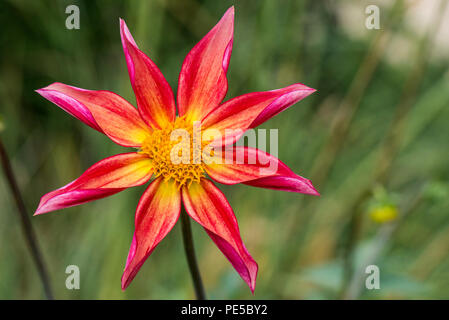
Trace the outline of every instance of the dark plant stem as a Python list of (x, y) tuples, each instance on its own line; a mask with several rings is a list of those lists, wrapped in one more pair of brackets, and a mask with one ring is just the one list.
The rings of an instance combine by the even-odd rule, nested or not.
[(33, 229), (21, 194), (8, 156), (0, 136), (0, 154), (2, 166), (13, 196), (17, 206), (21, 223), (22, 230), (33, 259), (35, 263), (44, 288), (45, 294), (48, 300), (53, 300), (53, 294), (51, 288), (47, 270), (41, 253), (38, 245), (36, 236)]
[(197, 260), (196, 259), (192, 233), (191, 228), (190, 219), (188, 215), (182, 207), (181, 212), (181, 220), (182, 226), (183, 242), (188, 264), (194, 286), (196, 296), (197, 300), (206, 300), (206, 297), (198, 266)]

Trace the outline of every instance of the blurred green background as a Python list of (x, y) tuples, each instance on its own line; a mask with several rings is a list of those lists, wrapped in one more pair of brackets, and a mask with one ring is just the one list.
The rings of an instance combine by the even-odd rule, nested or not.
[[(242, 186), (220, 187), (226, 194), (238, 218), (244, 242), (260, 267), (254, 296), (202, 229), (195, 223), (193, 229), (200, 267), (208, 296), (217, 299), (326, 299), (449, 298), (449, 131), (448, 127), (449, 111), (449, 12), (445, 1), (297, 1), (293, 0), (273, 1), (152, 0), (148, 1), (58, 1), (4, 0), (0, 3), (0, 17), (3, 27), (0, 36), (0, 114), (4, 128), (1, 137), (10, 156), (30, 217), (42, 195), (73, 180), (92, 164), (105, 157), (125, 150), (44, 99), (33, 91), (56, 81), (88, 89), (105, 89), (113, 91), (135, 104), (120, 40), (119, 17), (124, 18), (140, 48), (156, 62), (175, 91), (178, 74), (185, 55), (218, 20), (230, 5), (236, 6), (234, 49), (228, 73), (229, 89), (227, 99), (247, 92), (269, 90), (300, 82), (317, 89), (316, 93), (264, 124), (264, 128), (279, 128), (279, 157), (296, 172), (311, 179), (323, 196), (317, 197)], [(37, 217), (31, 217), (50, 274), (55, 297), (61, 299), (175, 299), (195, 298), (183, 250), (179, 223), (148, 259), (130, 287), (124, 293), (120, 287), (120, 279), (132, 236), (135, 206), (143, 190), (144, 185), (96, 202)], [(0, 299), (40, 299), (45, 297), (39, 278), (23, 237), (15, 204), (3, 174), (0, 179)], [(380, 290), (366, 290), (365, 285), (365, 267), (371, 263), (380, 267)], [(77, 264), (81, 272), (81, 290), (67, 290), (65, 268)], [(367, 30), (365, 7), (374, 3), (380, 7), (380, 30)], [(80, 30), (67, 30), (65, 8), (72, 3), (80, 7)], [(387, 208), (391, 214), (381, 219)]]

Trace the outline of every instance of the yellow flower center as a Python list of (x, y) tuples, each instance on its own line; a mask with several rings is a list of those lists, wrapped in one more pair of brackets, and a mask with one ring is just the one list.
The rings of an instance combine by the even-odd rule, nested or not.
[(174, 123), (168, 124), (164, 129), (154, 130), (150, 136), (144, 141), (139, 152), (148, 155), (152, 162), (155, 177), (161, 176), (168, 181), (172, 178), (179, 188), (185, 185), (190, 186), (192, 182), (199, 182), (201, 178), (205, 176), (204, 164), (201, 160), (201, 155), (203, 147), (201, 140), (201, 132), (191, 123), (187, 123), (184, 117), (177, 117)]

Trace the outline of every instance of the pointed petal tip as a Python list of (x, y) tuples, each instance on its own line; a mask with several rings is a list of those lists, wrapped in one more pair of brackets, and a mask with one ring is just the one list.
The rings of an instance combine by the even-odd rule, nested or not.
[(126, 24), (125, 20), (121, 18), (119, 18), (120, 29), (121, 33), (123, 28), (124, 29), (129, 32)]
[(258, 272), (259, 267), (257, 262), (253, 260), (254, 265), (255, 269), (250, 272), (249, 275), (249, 279), (246, 279), (244, 280), (247, 284), (250, 290), (252, 295), (254, 296), (255, 292), (256, 283)]
[(45, 201), (49, 199), (45, 199), (45, 195), (43, 195), (40, 199), (38, 205), (33, 214), (33, 216), (37, 216), (53, 211), (47, 207), (47, 201)]
[(52, 95), (52, 90), (51, 86), (54, 84), (51, 84), (47, 86), (39, 89), (33, 90), (37, 93), (44, 98), (52, 102), (52, 99), (51, 101), (53, 94)]
[[(228, 21), (232, 24), (231, 25), (233, 29), (235, 15), (235, 11), (234, 6), (229, 7), (227, 10), (224, 14), (220, 20), (224, 20), (229, 18), (232, 21)], [(231, 40), (232, 42), (232, 39)]]
[(47, 204), (49, 203), (46, 201), (41, 200), (38, 206), (33, 215), (33, 216), (37, 216), (45, 214), (51, 212), (59, 210), (61, 208), (57, 208), (57, 209), (50, 207), (52, 206)]
[(45, 98), (53, 93), (50, 92), (52, 91), (60, 91), (62, 86), (63, 87), (72, 88), (77, 89), (82, 91), (83, 89), (72, 86), (66, 85), (60, 82), (54, 82), (44, 87), (34, 90), (36, 92)]
[(121, 279), (121, 290), (124, 291), (126, 290), (131, 283), (137, 273), (136, 271), (134, 274), (134, 276), (129, 270), (127, 265), (124, 270)]
[[(297, 83), (295, 83), (285, 88), (291, 88), (292, 91), (298, 91), (307, 92), (307, 96), (313, 93), (318, 90), (299, 82)], [(276, 91), (281, 89), (274, 89), (276, 90), (270, 90), (272, 91)]]
[(125, 268), (122, 275), (121, 280), (121, 290), (124, 291), (128, 288), (132, 281), (134, 277), (129, 271), (126, 266)]
[(311, 193), (310, 191), (309, 195), (316, 196), (321, 196), (321, 195), (318, 191), (313, 185), (311, 180), (308, 180), (308, 183), (311, 189)]
[(125, 22), (122, 18), (118, 18), (120, 19), (120, 33), (122, 40), (122, 44), (125, 50), (126, 46), (125, 40), (135, 47), (138, 48), (138, 47), (127, 26)]
[(49, 85), (49, 86), (42, 88), (34, 90), (37, 93), (44, 98), (51, 101), (50, 98), (51, 93), (48, 91), (51, 91), (52, 90), (48, 88), (52, 85)]
[(52, 89), (51, 88), (51, 87), (56, 84), (58, 83), (56, 82), (53, 83), (48, 85), (44, 87), (34, 90), (36, 92), (42, 96), (44, 96), (45, 92)]
[(256, 282), (257, 277), (259, 268), (258, 263), (255, 261), (254, 260), (255, 266), (255, 271), (253, 275), (253, 278), (250, 285), (249, 286), (250, 290), (253, 296), (255, 292)]
[(38, 216), (48, 213), (52, 211), (55, 211), (50, 209), (49, 209), (44, 206), (43, 207), (36, 209), (36, 210), (33, 215), (34, 216)]
[[(248, 283), (248, 285), (252, 295), (254, 296), (255, 292), (256, 280), (255, 278), (252, 282), (254, 283)], [(256, 273), (257, 275), (257, 270)]]
[(312, 93), (316, 91), (317, 91), (317, 90), (302, 83), (297, 83), (294, 85), (301, 87), (298, 89), (305, 91), (310, 91)]
[(130, 281), (126, 281), (128, 280), (124, 278), (125, 274), (124, 273), (121, 279), (121, 290), (124, 291), (126, 290), (130, 283), (128, 282)]
[[(311, 180), (307, 179), (306, 180), (308, 181), (306, 181), (310, 189), (306, 192), (303, 193), (305, 194), (315, 196), (321, 196), (321, 195), (318, 191), (313, 185)], [(297, 175), (298, 178), (302, 178), (301, 176)]]
[(120, 28), (120, 32), (122, 39), (124, 35), (124, 30), (128, 30), (126, 23), (122, 18), (119, 18)]
[(41, 201), (38, 206), (33, 215), (34, 216), (36, 216), (44, 214), (49, 212), (49, 211), (45, 209), (45, 203), (41, 203), (43, 202)]
[(46, 98), (46, 95), (45, 88), (42, 88), (34, 90), (35, 92), (41, 96), (41, 97)]

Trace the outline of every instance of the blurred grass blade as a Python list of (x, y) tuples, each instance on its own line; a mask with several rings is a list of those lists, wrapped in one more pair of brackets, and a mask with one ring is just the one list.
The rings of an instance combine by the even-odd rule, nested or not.
[(2, 164), (2, 167), (6, 177), (18, 209), (20, 219), (24, 237), (25, 237), (27, 243), (34, 261), (43, 285), (45, 294), (48, 300), (53, 300), (53, 294), (51, 288), (47, 269), (38, 245), (37, 239), (32, 226), (22, 197), (10, 163), (6, 150), (0, 136), (0, 156)]

